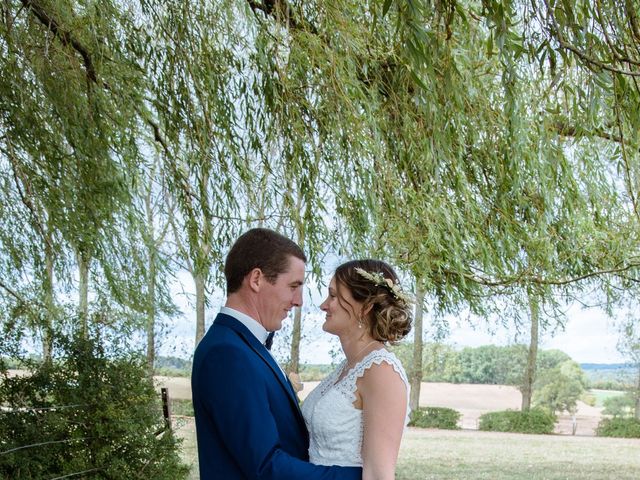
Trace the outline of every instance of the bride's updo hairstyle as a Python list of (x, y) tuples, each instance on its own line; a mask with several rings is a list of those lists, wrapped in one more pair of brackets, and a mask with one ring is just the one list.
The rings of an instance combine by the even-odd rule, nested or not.
[(401, 289), (398, 277), (392, 267), (383, 261), (371, 259), (349, 261), (339, 266), (334, 273), (339, 303), (348, 303), (340, 293), (341, 288), (347, 288), (355, 301), (362, 302), (362, 312), (357, 311), (353, 305), (349, 305), (362, 327), (367, 328), (373, 339), (383, 342), (395, 343), (399, 341), (411, 331), (412, 318), (411, 297)]

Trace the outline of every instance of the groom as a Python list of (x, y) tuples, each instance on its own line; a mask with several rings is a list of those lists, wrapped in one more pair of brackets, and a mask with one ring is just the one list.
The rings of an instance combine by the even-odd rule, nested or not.
[(309, 438), (296, 396), (284, 373), (264, 345), (269, 333), (280, 329), (284, 318), (293, 307), (301, 306), (306, 257), (298, 245), (274, 231), (256, 227), (239, 237), (228, 254), (224, 269), (227, 285), (227, 302), (195, 350), (192, 375), (192, 390), (195, 415), (201, 480), (270, 479), (276, 480), (361, 479), (361, 468), (316, 466), (308, 463)]

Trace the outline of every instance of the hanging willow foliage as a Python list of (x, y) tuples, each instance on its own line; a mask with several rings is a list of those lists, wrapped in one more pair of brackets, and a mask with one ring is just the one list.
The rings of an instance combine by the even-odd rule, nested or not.
[(445, 312), (466, 304), (479, 313), (490, 307), (489, 295), (498, 292), (527, 298), (527, 291), (568, 293), (573, 286), (633, 276), (638, 262), (638, 53), (637, 2), (422, 1), (150, 0), (129, 1), (8, 0), (0, 6), (0, 165), (3, 171), (1, 240), (4, 289), (9, 302), (25, 301), (36, 277), (45, 286), (48, 245), (60, 279), (79, 262), (86, 262), (95, 282), (106, 277), (110, 297), (132, 309), (140, 299), (148, 267), (135, 247), (141, 227), (139, 179), (156, 154), (163, 160), (159, 178), (167, 181), (166, 195), (177, 208), (158, 212), (158, 224), (173, 224), (177, 244), (169, 248), (199, 284), (199, 325), (203, 328), (207, 288), (220, 281), (220, 264), (229, 245), (242, 230), (257, 224), (278, 228), (304, 242), (317, 275), (327, 249), (384, 254), (419, 280), (421, 289)]

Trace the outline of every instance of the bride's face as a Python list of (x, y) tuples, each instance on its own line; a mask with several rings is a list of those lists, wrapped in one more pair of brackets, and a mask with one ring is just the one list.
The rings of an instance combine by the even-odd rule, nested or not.
[(321, 310), (325, 312), (326, 318), (322, 328), (329, 333), (340, 336), (356, 329), (358, 324), (356, 312), (361, 311), (362, 305), (353, 298), (348, 288), (341, 284), (339, 289), (334, 276), (329, 285), (328, 296), (320, 306)]

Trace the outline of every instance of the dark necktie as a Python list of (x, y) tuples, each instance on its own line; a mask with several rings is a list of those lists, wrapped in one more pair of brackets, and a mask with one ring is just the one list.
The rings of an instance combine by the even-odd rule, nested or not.
[(264, 344), (267, 349), (270, 350), (271, 350), (272, 344), (273, 342), (273, 338), (275, 334), (275, 332), (269, 332)]

